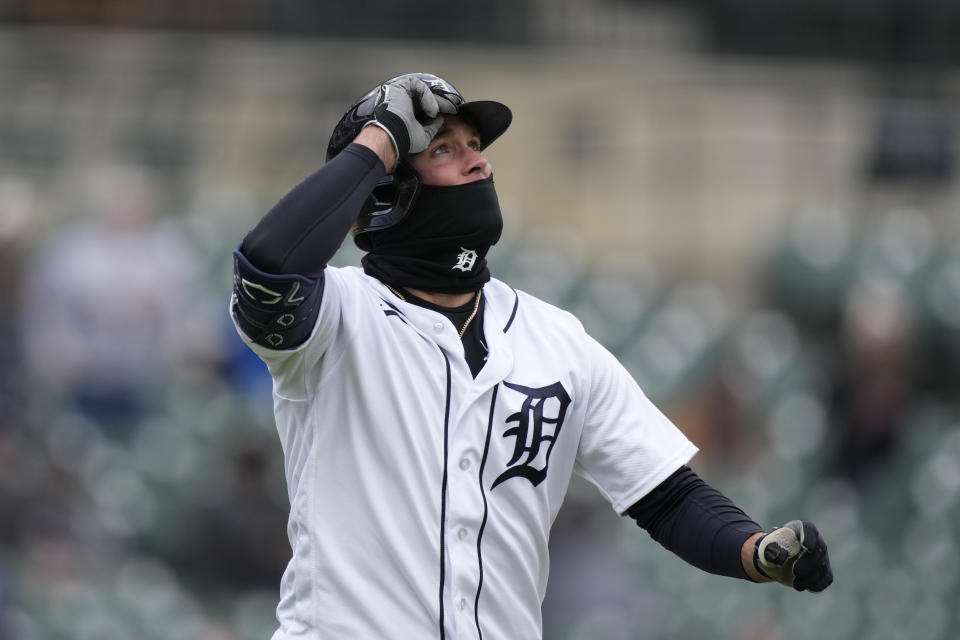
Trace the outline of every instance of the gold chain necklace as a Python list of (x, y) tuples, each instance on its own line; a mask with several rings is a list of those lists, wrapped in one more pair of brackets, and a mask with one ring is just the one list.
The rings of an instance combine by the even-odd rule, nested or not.
[[(466, 330), (478, 312), (482, 294), (482, 290), (478, 290), (475, 296), (475, 300), (473, 309), (470, 315), (465, 322), (459, 332), (459, 337), (462, 338)], [(399, 291), (390, 285), (385, 285), (402, 301), (406, 302), (405, 296)]]
[(472, 313), (467, 319), (459, 333), (459, 337), (462, 338), (467, 328), (478, 312), (482, 294), (482, 290), (478, 290), (475, 297), (475, 301)]
[(386, 285), (397, 297), (401, 299), (401, 301), (406, 301), (406, 299), (404, 295), (399, 291), (393, 287), (389, 285)]

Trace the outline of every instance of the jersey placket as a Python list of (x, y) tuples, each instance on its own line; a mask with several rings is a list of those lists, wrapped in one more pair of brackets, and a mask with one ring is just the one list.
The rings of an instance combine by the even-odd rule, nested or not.
[(425, 336), (432, 340), (443, 353), (450, 367), (450, 412), (447, 427), (448, 447), (446, 464), (447, 476), (444, 533), (444, 561), (443, 597), (445, 637), (482, 639), (482, 611), (477, 611), (482, 585), (482, 530), (487, 512), (481, 474), (485, 443), (499, 383), (512, 367), (513, 356), (499, 327), (490, 325), (499, 317), (491, 312), (488, 300), (487, 320), (484, 324), (484, 332), (490, 347), (489, 359), (477, 378), (473, 378), (465, 359), (461, 340), (454, 325), (442, 314), (408, 303), (403, 305), (404, 316)]
[[(444, 624), (448, 631), (455, 630), (455, 638), (479, 638), (475, 608), (481, 572), (478, 556), (478, 534), (484, 515), (483, 495), (478, 476), (486, 427), (486, 405), (477, 397), (472, 376), (464, 358), (461, 339), (452, 323), (441, 314), (407, 303), (404, 314), (422, 334), (432, 339), (444, 354), (451, 368), (450, 385), (451, 406), (447, 433), (449, 448), (447, 455), (447, 480), (444, 531), (444, 562), (446, 566), (443, 588)], [(471, 401), (471, 406), (465, 411), (462, 403)]]
[(481, 559), (479, 553), (479, 536), (485, 512), (482, 490), (478, 478), (481, 455), (471, 438), (461, 435), (464, 429), (460, 428), (460, 433), (452, 438), (450, 474), (448, 481), (446, 536), (447, 540), (446, 550), (449, 570), (448, 594), (458, 639), (479, 637), (476, 603), (481, 583)]
[(481, 614), (476, 609), (482, 584), (482, 561), (480, 533), (486, 513), (481, 475), (483, 450), (488, 424), (488, 417), (493, 390), (478, 388), (463, 357), (462, 345), (451, 324), (446, 322), (444, 331), (437, 332), (446, 336), (453, 333), (457, 341), (444, 340), (437, 343), (446, 353), (451, 365), (452, 400), (449, 429), (448, 474), (445, 532), (446, 541), (445, 550), (448, 570), (445, 601), (449, 605), (448, 614), (457, 638), (481, 638), (480, 624)]
[(450, 461), (450, 481), (448, 485), (448, 510), (447, 531), (450, 574), (450, 600), (456, 615), (458, 638), (483, 638), (483, 611), (479, 609), (483, 584), (484, 563), (482, 535), (487, 523), (489, 497), (483, 479), (486, 449), (500, 384), (513, 367), (513, 355), (498, 324), (499, 316), (494, 303), (488, 298), (484, 326), (484, 335), (489, 347), (489, 358), (474, 380), (464, 360), (455, 367), (454, 384), (463, 392), (456, 396), (461, 405), (452, 407)]

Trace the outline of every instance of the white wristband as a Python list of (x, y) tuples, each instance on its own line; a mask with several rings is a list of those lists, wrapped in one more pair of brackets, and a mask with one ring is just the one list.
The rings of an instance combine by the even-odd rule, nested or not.
[(381, 123), (375, 120), (371, 120), (366, 122), (361, 129), (362, 130), (369, 126), (375, 126), (379, 128), (387, 134), (393, 146), (397, 160), (398, 161), (400, 160), (400, 156), (398, 146), (396, 141), (391, 133), (387, 127)]

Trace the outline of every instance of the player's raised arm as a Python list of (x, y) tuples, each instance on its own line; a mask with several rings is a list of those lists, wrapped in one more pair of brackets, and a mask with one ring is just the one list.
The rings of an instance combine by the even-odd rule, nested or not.
[(404, 155), (424, 149), (441, 125), (440, 111), (455, 111), (453, 105), (432, 93), (426, 83), (416, 77), (404, 76), (388, 82), (361, 98), (344, 116), (334, 130), (327, 152), (327, 162), (283, 197), (246, 236), (235, 254), (234, 312), (245, 334), (256, 343), (273, 348), (294, 348), (307, 338), (318, 311), (323, 288), (323, 271), (342, 243), (361, 212), (379, 206), (373, 189), (394, 179), (388, 173)]
[(363, 209), (377, 206), (369, 200), (377, 184), (393, 181), (386, 174), (394, 168), (398, 159), (425, 149), (442, 124), (441, 111), (454, 112), (454, 107), (442, 98), (435, 96), (423, 80), (409, 75), (385, 83), (361, 98), (344, 116), (333, 132), (327, 151), (327, 163), (285, 195), (247, 235), (239, 251), (257, 267), (274, 274), (299, 274), (318, 278)]
[(273, 349), (290, 349), (302, 344), (309, 335), (320, 308), (323, 286), (322, 271), (342, 243), (362, 206), (376, 182), (385, 175), (384, 165), (374, 152), (362, 145), (351, 145), (284, 196), (247, 235), (234, 254), (234, 294), (232, 312), (241, 330), (254, 343)]

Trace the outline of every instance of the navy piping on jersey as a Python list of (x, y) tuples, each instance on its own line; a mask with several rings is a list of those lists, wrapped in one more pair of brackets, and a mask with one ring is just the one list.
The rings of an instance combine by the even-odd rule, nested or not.
[(383, 303), (390, 307), (389, 309), (384, 309), (383, 312), (385, 316), (390, 317), (394, 316), (401, 320), (405, 324), (409, 324), (402, 313), (399, 311), (400, 310), (388, 301), (382, 298), (380, 298)]
[(398, 314), (402, 315), (397, 307), (393, 304), (387, 300), (381, 297), (381, 301), (388, 306), (395, 312)]
[(483, 474), (490, 444), (494, 414), (499, 387), (498, 383), (493, 389), (488, 422), (488, 427), (478, 476), (484, 508), (483, 516), (477, 536), (477, 553), (479, 568), (479, 577), (474, 609), (475, 613), (475, 620), (479, 638), (482, 640), (482, 633), (479, 620), (479, 603), (483, 582), (483, 565), (481, 549), (482, 538), (488, 515), (488, 504), (483, 482)]
[(509, 329), (513, 322), (518, 309), (519, 299), (518, 295), (515, 289), (513, 289), (515, 300), (513, 308), (510, 316), (506, 324), (503, 329), (503, 332), (506, 333)]
[(445, 568), (446, 496), (448, 477), (447, 461), (448, 455), (448, 432), (451, 398), (451, 367), (449, 359), (445, 353), (441, 350), (446, 366), (446, 396), (443, 435), (443, 468), (441, 490), (440, 538), (440, 572), (439, 599), (440, 611), (439, 616), (440, 636), (441, 640), (445, 639), (444, 618), (444, 596)]

